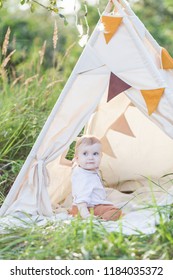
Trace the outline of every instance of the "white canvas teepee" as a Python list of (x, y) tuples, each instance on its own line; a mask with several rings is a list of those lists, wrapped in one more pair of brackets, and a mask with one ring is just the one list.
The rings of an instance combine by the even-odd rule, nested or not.
[(13, 213), (17, 211), (23, 211), (32, 214), (41, 214), (47, 216), (51, 216), (56, 205), (64, 201), (70, 193), (71, 189), (70, 182), (70, 175), (71, 171), (70, 162), (65, 156), (70, 145), (76, 138), (85, 126), (85, 134), (93, 134), (101, 139), (103, 146), (103, 156), (101, 164), (102, 175), (106, 185), (120, 191), (135, 190), (147, 185), (146, 177), (156, 180), (165, 174), (173, 170), (173, 88), (173, 60), (165, 49), (159, 46), (130, 8), (126, 1), (119, 1), (113, 0), (108, 5), (96, 27), (55, 106), (52, 111), (39, 136), (0, 210), (1, 216)]

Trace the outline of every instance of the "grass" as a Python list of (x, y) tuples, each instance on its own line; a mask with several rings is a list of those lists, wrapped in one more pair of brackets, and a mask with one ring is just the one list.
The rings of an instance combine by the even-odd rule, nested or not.
[[(0, 51), (0, 95), (1, 99), (0, 104), (0, 206), (4, 199), (15, 179), (24, 161), (28, 155), (49, 114), (57, 100), (67, 78), (76, 61), (76, 57), (72, 56), (73, 59), (69, 59), (72, 50), (75, 50), (77, 55), (79, 51), (74, 40), (69, 42), (68, 46), (64, 52), (57, 52), (55, 49), (55, 44), (52, 50), (54, 54), (54, 61), (52, 67), (45, 70), (43, 67), (44, 63), (46, 46), (45, 42), (39, 46), (34, 44), (32, 55), (14, 67), (11, 75), (11, 65), (13, 65), (13, 58), (18, 55), (17, 50), (8, 54), (8, 47), (10, 43), (10, 28), (8, 28)], [(54, 42), (58, 40), (54, 30)], [(59, 63), (55, 66), (55, 59)]]
[[(0, 96), (1, 97), (0, 108), (0, 205), (3, 203), (4, 199), (30, 150), (61, 91), (65, 82), (73, 67), (79, 55), (79, 51), (75, 47), (75, 42), (71, 42), (63, 54), (57, 54), (54, 47), (53, 63), (52, 68), (42, 71), (46, 45), (44, 42), (40, 48), (34, 44), (32, 53), (32, 57), (29, 57), (17, 66), (16, 73), (13, 71), (9, 81), (8, 71), (13, 57), (18, 55), (17, 51), (8, 56), (7, 52), (9, 40), (9, 31), (4, 39), (3, 50), (0, 54)], [(137, 260), (150, 259), (173, 259), (173, 232), (172, 209), (170, 215), (171, 220), (166, 222), (161, 218), (154, 234), (147, 235), (141, 234), (128, 236), (121, 233), (114, 232), (108, 233), (100, 223), (95, 224), (92, 218), (88, 220), (83, 220), (76, 218), (70, 221), (50, 222), (43, 226), (38, 226), (35, 222), (27, 227), (17, 227), (9, 228), (5, 233), (1, 233), (0, 238), (0, 259), (9, 260), (9, 259), (16, 260), (34, 259), (46, 260), (50, 259), (79, 260), (114, 260), (133, 259)], [(71, 158), (73, 153), (74, 143), (72, 143), (71, 148), (67, 156)], [(55, 59), (59, 55), (58, 60), (58, 66), (56, 66)], [(57, 32), (55, 29), (54, 34), (55, 41)], [(73, 55), (69, 56), (72, 50), (74, 50)]]
[(84, 221), (79, 218), (76, 218), (67, 222), (62, 221), (58, 222), (49, 222), (43, 226), (34, 225), (23, 228), (19, 227), (8, 229), (8, 233), (1, 234), (0, 243), (0, 259), (22, 260), (26, 259), (31, 260), (54, 260), (58, 259), (67, 260), (140, 260), (173, 259), (173, 221), (172, 221), (158, 225), (155, 233), (151, 235), (143, 235), (143, 234), (127, 236), (120, 233), (113, 232), (108, 233), (100, 223), (95, 224), (93, 218)]

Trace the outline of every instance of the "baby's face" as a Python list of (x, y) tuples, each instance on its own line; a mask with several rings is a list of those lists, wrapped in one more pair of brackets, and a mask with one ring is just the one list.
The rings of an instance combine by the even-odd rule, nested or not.
[(92, 145), (87, 145), (81, 144), (78, 149), (77, 155), (76, 156), (76, 160), (78, 164), (81, 168), (83, 168), (87, 170), (94, 170), (98, 168), (100, 164), (102, 154), (101, 149), (101, 145), (98, 143), (96, 143)]

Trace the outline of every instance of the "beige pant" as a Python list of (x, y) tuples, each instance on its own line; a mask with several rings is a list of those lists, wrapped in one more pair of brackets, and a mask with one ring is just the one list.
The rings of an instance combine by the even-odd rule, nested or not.
[[(99, 217), (105, 220), (110, 220), (115, 221), (119, 219), (122, 215), (122, 211), (114, 206), (115, 205), (105, 204), (101, 204), (97, 205), (92, 208), (88, 208), (89, 211), (94, 215)], [(75, 206), (73, 205), (71, 209), (67, 212), (70, 212), (68, 213), (74, 216), (78, 215), (79, 213), (77, 206)]]

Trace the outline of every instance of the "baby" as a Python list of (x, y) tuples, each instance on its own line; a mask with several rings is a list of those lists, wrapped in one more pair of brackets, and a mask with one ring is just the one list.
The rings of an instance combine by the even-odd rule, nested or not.
[(71, 177), (72, 185), (73, 206), (69, 213), (75, 216), (79, 213), (82, 218), (86, 218), (90, 216), (90, 209), (94, 215), (106, 220), (115, 220), (119, 219), (122, 215), (121, 210), (115, 207), (110, 201), (106, 200), (106, 192), (104, 187), (98, 170), (102, 156), (101, 143), (97, 137), (91, 136), (83, 136), (76, 142), (74, 162), (74, 166), (72, 172), (72, 179)]

